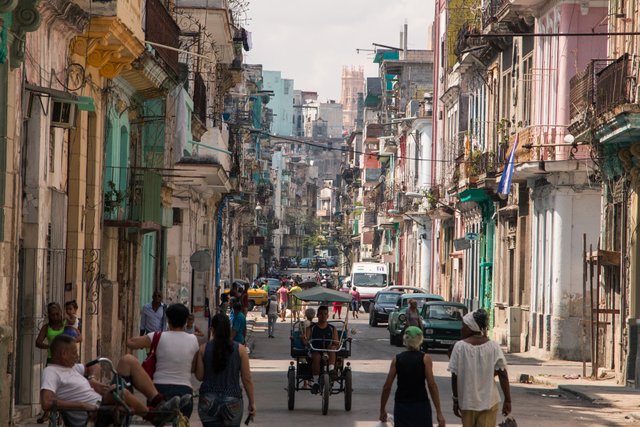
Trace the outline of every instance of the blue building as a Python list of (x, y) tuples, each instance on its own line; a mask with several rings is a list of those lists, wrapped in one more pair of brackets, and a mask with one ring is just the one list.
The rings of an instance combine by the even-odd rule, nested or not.
[(283, 136), (293, 136), (294, 106), (294, 80), (290, 79), (283, 79), (280, 71), (263, 71), (263, 86), (265, 90), (272, 90), (273, 93), (267, 106), (272, 112), (273, 116), (270, 130), (272, 134)]

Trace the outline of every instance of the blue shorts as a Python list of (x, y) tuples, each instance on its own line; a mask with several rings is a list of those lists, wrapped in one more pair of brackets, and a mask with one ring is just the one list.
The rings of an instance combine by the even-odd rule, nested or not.
[(200, 393), (198, 401), (198, 413), (201, 421), (204, 427), (237, 427), (241, 424), (243, 412), (243, 399), (235, 397), (227, 396), (217, 393)]

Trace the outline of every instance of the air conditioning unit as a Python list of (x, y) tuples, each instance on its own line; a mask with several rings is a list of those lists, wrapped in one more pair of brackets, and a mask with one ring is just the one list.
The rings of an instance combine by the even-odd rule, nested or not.
[(53, 100), (51, 118), (51, 127), (68, 128), (74, 128), (76, 104), (61, 100)]

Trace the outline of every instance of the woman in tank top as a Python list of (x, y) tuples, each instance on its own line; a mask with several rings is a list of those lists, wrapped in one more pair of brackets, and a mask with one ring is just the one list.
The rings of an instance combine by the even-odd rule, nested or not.
[[(385, 383), (382, 390), (379, 419), (383, 422), (387, 421), (386, 406), (396, 374), (398, 381), (395, 397), (394, 414), (394, 426), (399, 427), (422, 426), (432, 426), (432, 413), (429, 398), (429, 394), (435, 406), (438, 427), (445, 427), (445, 420), (441, 410), (438, 387), (435, 381), (433, 373), (433, 366), (431, 357), (420, 350), (423, 340), (423, 334), (421, 329), (412, 325), (405, 330), (403, 341), (408, 350), (394, 357)], [(429, 389), (428, 395), (425, 386), (425, 379)], [(416, 372), (422, 372), (424, 375), (416, 375)]]
[(199, 393), (198, 412), (204, 427), (225, 426), (240, 426), (243, 412), (243, 402), (241, 380), (248, 398), (248, 408), (249, 416), (255, 416), (256, 410), (248, 355), (245, 346), (231, 341), (231, 328), (229, 318), (223, 314), (218, 314), (213, 317), (211, 324), (213, 339), (200, 347), (196, 361), (195, 377), (202, 382)]
[[(61, 306), (56, 302), (52, 302), (47, 305), (47, 322), (42, 326), (36, 339), (35, 345), (38, 348), (47, 350), (47, 358), (46, 365), (50, 363), (52, 355), (50, 349), (50, 345), (55, 337), (64, 333), (65, 329), (65, 323)], [(37, 421), (41, 424), (49, 420), (49, 411), (45, 411), (38, 417)]]
[(55, 337), (64, 333), (65, 325), (61, 306), (56, 302), (52, 302), (47, 305), (47, 316), (48, 322), (43, 325), (40, 330), (35, 343), (37, 348), (43, 349), (47, 349), (48, 352), (47, 357), (47, 364), (49, 364), (51, 359), (51, 352), (49, 347)]
[[(161, 332), (156, 346), (156, 368), (152, 379), (156, 389), (168, 399), (177, 396), (182, 398), (183, 405), (180, 410), (185, 417), (190, 418), (193, 408), (193, 402), (190, 398), (193, 393), (191, 382), (191, 373), (195, 371), (196, 356), (199, 348), (197, 338), (184, 330), (189, 314), (188, 308), (184, 304), (176, 303), (169, 306), (165, 312), (169, 329)], [(150, 349), (156, 332), (151, 332), (146, 335), (130, 338), (127, 342), (127, 347), (131, 349)]]

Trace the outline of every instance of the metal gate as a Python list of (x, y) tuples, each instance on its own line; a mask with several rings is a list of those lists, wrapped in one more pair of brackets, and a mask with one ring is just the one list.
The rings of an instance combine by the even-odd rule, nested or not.
[[(16, 405), (36, 405), (39, 401), (40, 374), (46, 363), (47, 351), (35, 347), (35, 342), (40, 329), (46, 322), (46, 305), (51, 302), (57, 302), (64, 306), (65, 300), (75, 298), (71, 295), (80, 295), (81, 317), (98, 314), (100, 266), (100, 250), (75, 250), (32, 248), (21, 248), (19, 254), (19, 276), (16, 342), (16, 376), (15, 387)], [(72, 275), (76, 271), (81, 271), (82, 276), (78, 282)], [(74, 279), (78, 288), (74, 291)]]

